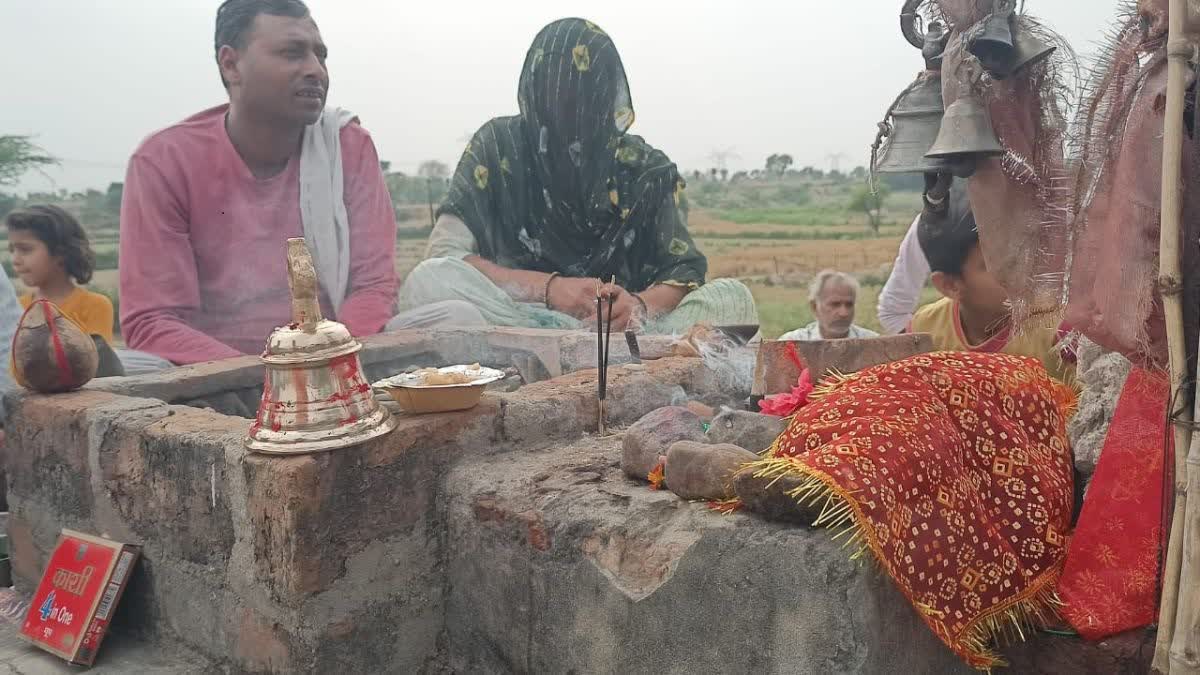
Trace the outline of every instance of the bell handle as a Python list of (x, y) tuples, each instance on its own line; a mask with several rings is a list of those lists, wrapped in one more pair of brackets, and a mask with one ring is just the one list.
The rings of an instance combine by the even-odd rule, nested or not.
[(926, 0), (906, 0), (902, 8), (900, 16), (900, 24), (902, 33), (906, 39), (910, 44), (918, 49), (923, 49), (925, 44), (924, 36), (918, 28), (916, 24), (920, 16), (917, 12), (918, 9)]
[(319, 289), (316, 270), (311, 254), (303, 238), (289, 238), (287, 242), (288, 278), (292, 301), (292, 320), (299, 328), (307, 330), (314, 329), (319, 322), (323, 320), (319, 302)]

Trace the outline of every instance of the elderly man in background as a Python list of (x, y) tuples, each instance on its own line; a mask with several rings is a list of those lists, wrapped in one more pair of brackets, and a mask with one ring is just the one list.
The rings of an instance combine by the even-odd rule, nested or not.
[(817, 274), (810, 286), (809, 295), (810, 307), (816, 320), (803, 328), (792, 331), (778, 338), (784, 341), (811, 341), (878, 337), (876, 332), (858, 326), (853, 323), (859, 286), (858, 280), (845, 273), (827, 269)]

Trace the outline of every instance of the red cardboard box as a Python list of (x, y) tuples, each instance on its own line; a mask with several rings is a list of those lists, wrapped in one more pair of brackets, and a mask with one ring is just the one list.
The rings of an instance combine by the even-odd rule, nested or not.
[(123, 593), (139, 553), (139, 548), (67, 530), (63, 530), (33, 599), (20, 636), (73, 664), (89, 666), (94, 663), (98, 649), (107, 631), (111, 617)]

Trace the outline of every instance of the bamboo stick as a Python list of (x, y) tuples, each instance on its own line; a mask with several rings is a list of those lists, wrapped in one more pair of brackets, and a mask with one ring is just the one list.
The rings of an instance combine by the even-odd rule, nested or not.
[[(1187, 477), (1186, 494), (1191, 495), (1186, 504), (1181, 531), (1182, 556), (1176, 618), (1170, 652), (1170, 675), (1200, 675), (1200, 434), (1193, 433), (1186, 463)], [(1200, 396), (1197, 396), (1194, 419), (1200, 419)]]
[[(1187, 493), (1193, 496), (1186, 504), (1182, 533), (1183, 551), (1180, 577), (1181, 581), (1170, 663), (1171, 673), (1178, 675), (1195, 675), (1200, 673), (1200, 434), (1193, 432), (1187, 463)], [(1188, 34), (1190, 56), (1195, 59), (1197, 20), (1200, 16), (1200, 3), (1196, 0), (1187, 0), (1186, 5), (1187, 16), (1179, 19)], [(1200, 419), (1200, 396), (1197, 396), (1193, 419)], [(1197, 270), (1190, 270), (1193, 275)]]
[[(1169, 0), (1168, 79), (1163, 148), (1159, 280), (1166, 318), (1170, 363), (1172, 416), (1186, 396), (1182, 395), (1188, 376), (1186, 369), (1186, 350), (1183, 321), (1180, 235), (1181, 227), (1181, 181), (1184, 99), (1189, 59), (1194, 51), (1183, 35), (1187, 0)], [(1192, 417), (1190, 406), (1184, 406), (1181, 416), (1188, 418), (1174, 425), (1175, 455), (1174, 469), (1175, 499), (1164, 577), (1154, 668), (1165, 673), (1174, 673), (1175, 660), (1172, 653), (1180, 595), (1197, 592), (1196, 579), (1182, 577), (1184, 541), (1184, 515), (1187, 509), (1187, 453), (1191, 442), (1190, 422)], [(1181, 662), (1179, 673), (1189, 673)]]

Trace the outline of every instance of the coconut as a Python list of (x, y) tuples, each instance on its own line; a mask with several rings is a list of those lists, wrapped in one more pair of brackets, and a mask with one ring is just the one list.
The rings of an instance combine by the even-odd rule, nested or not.
[(99, 356), (93, 339), (76, 324), (65, 316), (57, 306), (47, 300), (39, 300), (30, 305), (20, 320), (13, 340), (12, 357), (13, 372), (18, 384), (41, 393), (60, 393), (79, 389), (96, 376), (99, 364)]

